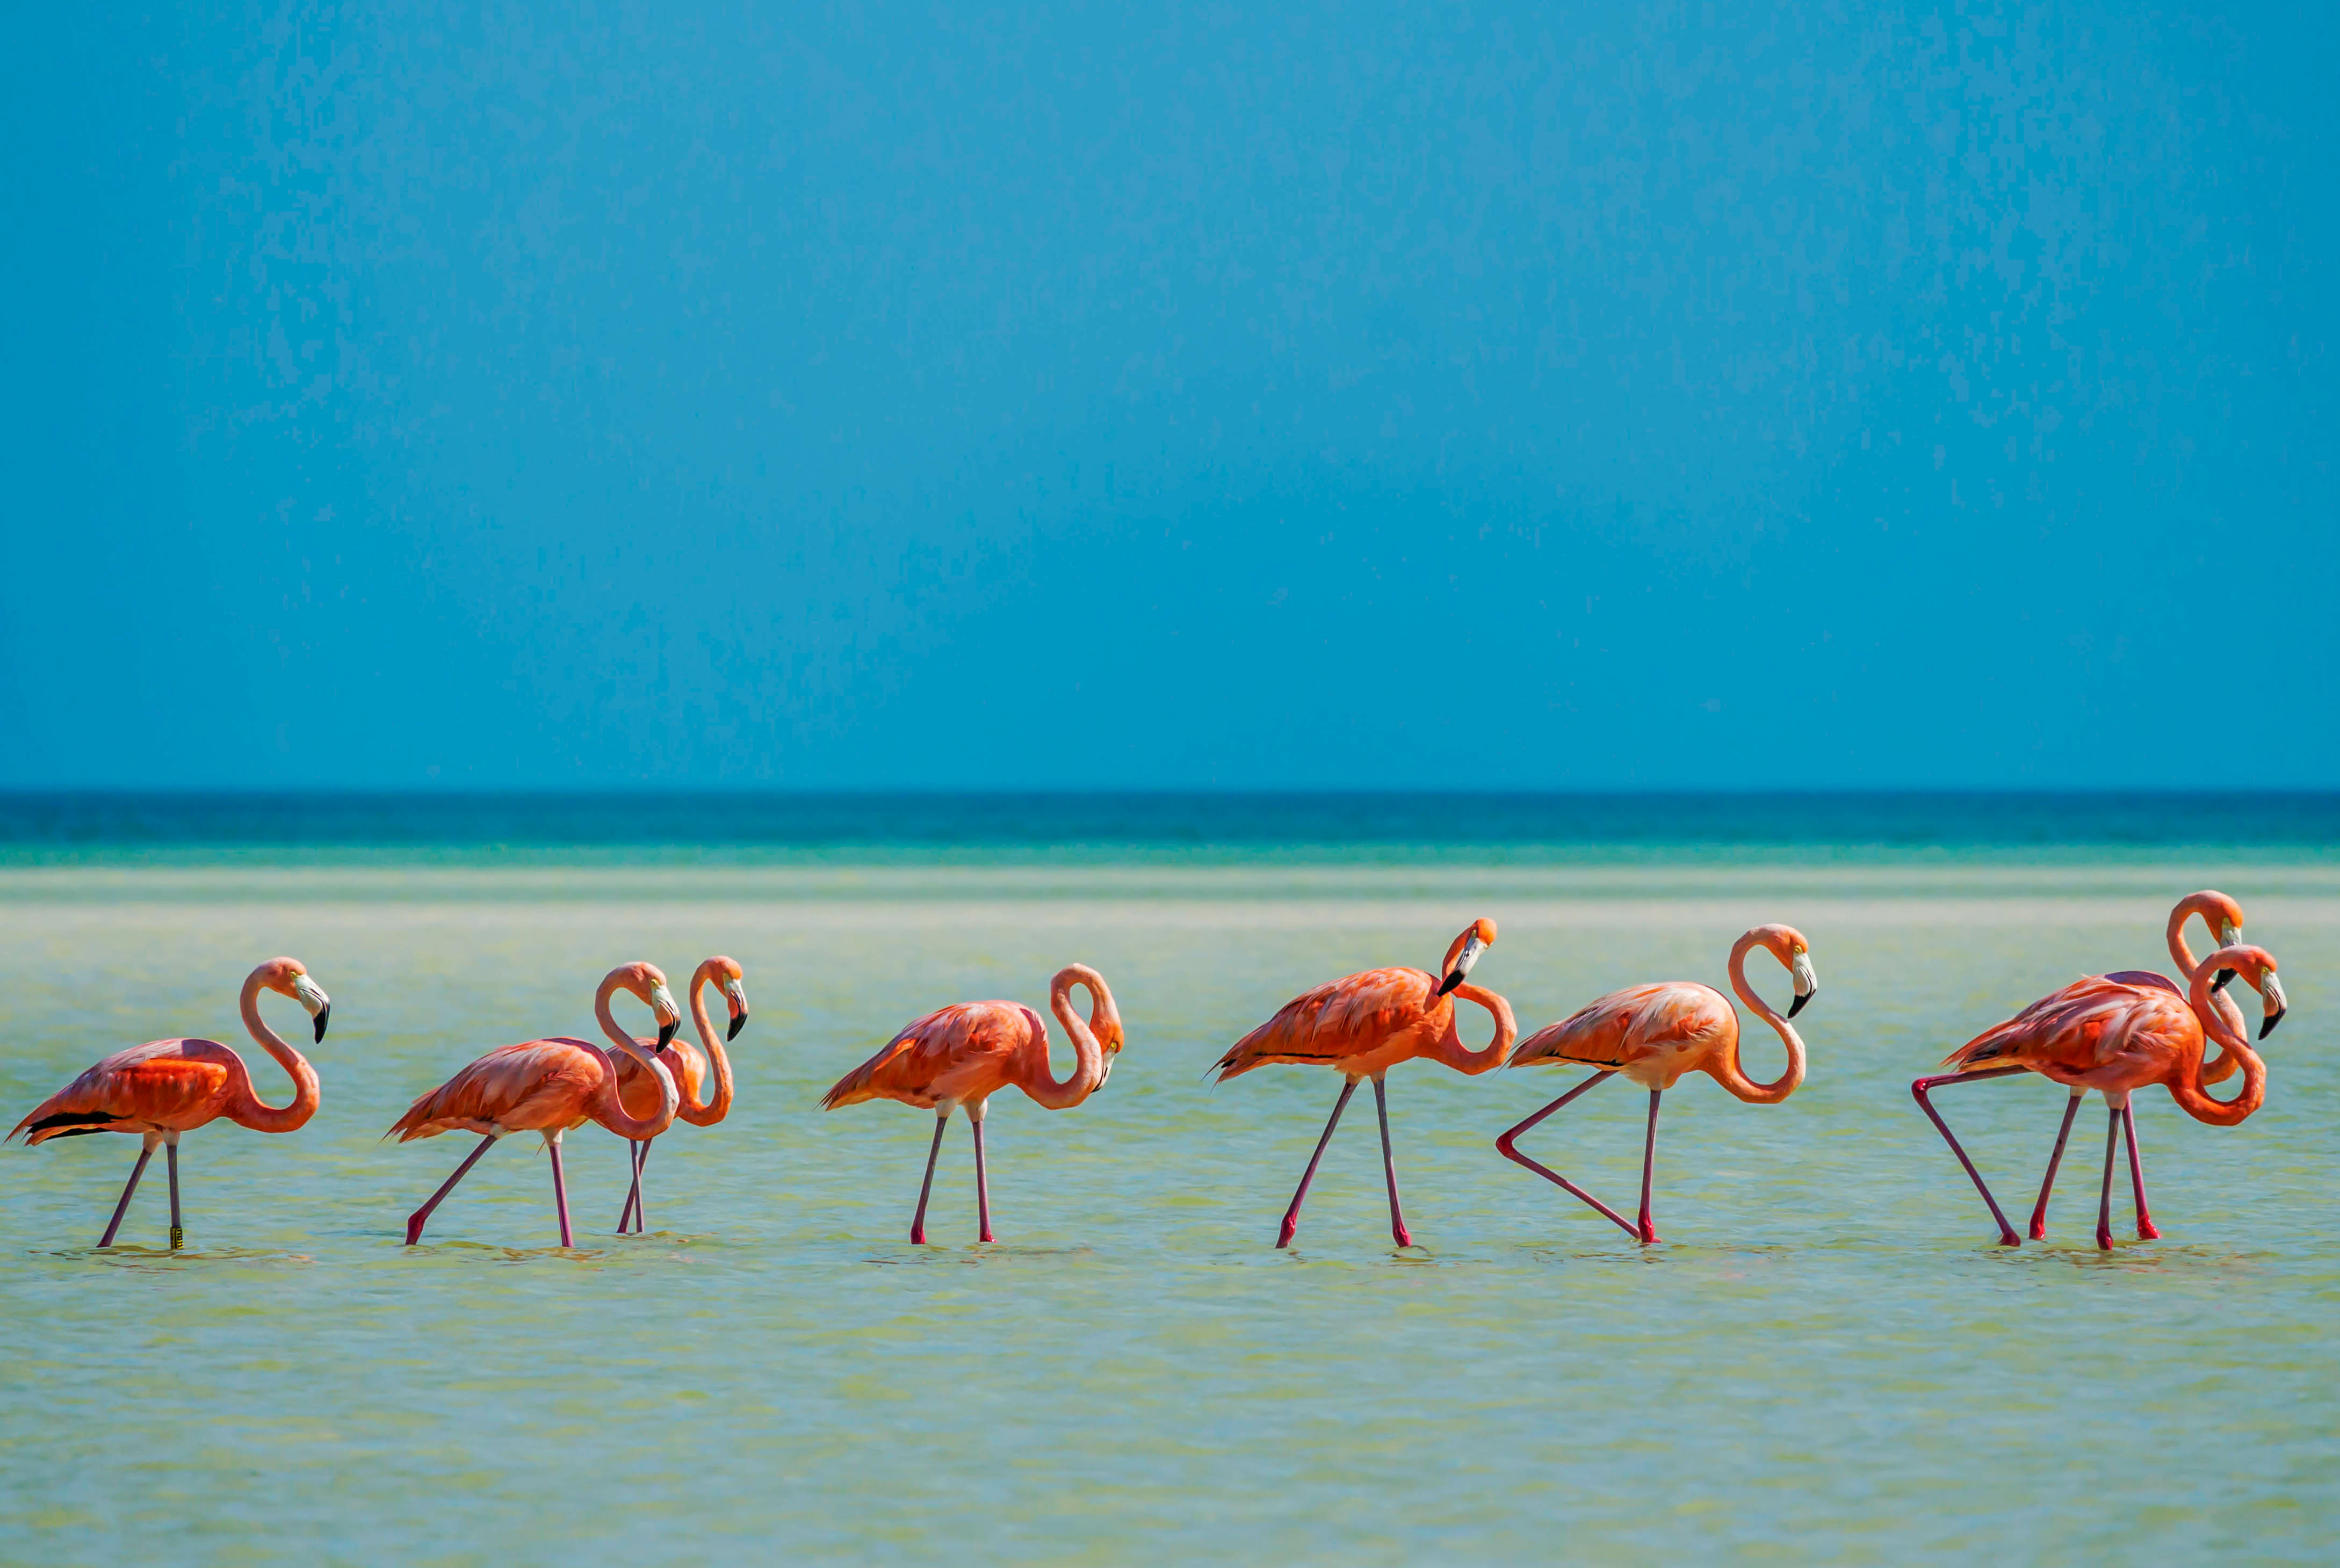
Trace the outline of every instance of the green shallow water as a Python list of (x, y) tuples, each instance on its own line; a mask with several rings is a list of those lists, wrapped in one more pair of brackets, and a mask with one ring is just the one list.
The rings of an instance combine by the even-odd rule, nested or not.
[[(788, 871), (685, 879), (623, 869), (48, 869), (0, 874), (0, 978), (12, 1038), (0, 1075), (12, 1117), (106, 1050), (169, 1033), (234, 1036), (233, 988), (261, 956), (298, 954), (335, 998), (320, 1116), (290, 1137), (212, 1128), (183, 1146), (191, 1246), (167, 1254), (159, 1165), (110, 1255), (89, 1250), (136, 1146), (104, 1136), (0, 1153), (7, 1561), (632, 1563), (814, 1558), (1658, 1561), (1686, 1556), (1867, 1563), (1988, 1553), (2016, 1561), (2325, 1560), (2340, 1503), (2332, 975), (2340, 971), (2340, 888), (2320, 868), (2188, 863), (2023, 872), (1905, 865), (1842, 877), (1782, 868), (1406, 870)], [(1502, 925), (1480, 973), (1534, 1027), (1630, 979), (1720, 977), (1729, 941), (1755, 919), (1789, 919), (1812, 938), (1820, 978), (1807, 1087), (1780, 1107), (1742, 1107), (1700, 1078), (1668, 1097), (1660, 1151), (1660, 1246), (1646, 1250), (1492, 1153), (1491, 1138), (1572, 1080), (1533, 1071), (1465, 1079), (1423, 1064), (1391, 1075), (1392, 1112), (1415, 1250), (1390, 1248), (1370, 1105), (1353, 1107), (1288, 1256), (1267, 1244), (1338, 1083), (1326, 1073), (1273, 1067), (1217, 1089), (1198, 1081), (1211, 1056), (1304, 984), (1379, 962), (1428, 963), (1477, 914)], [(2240, 896), (2292, 993), (2266, 1109), (2239, 1130), (2194, 1126), (2157, 1093), (2140, 1117), (2161, 1242), (2089, 1245), (2102, 1111), (2083, 1115), (2050, 1242), (2008, 1254), (1905, 1089), (1943, 1050), (2076, 973), (2160, 963), (2158, 930), (2170, 898), (2206, 881)], [(515, 1139), (491, 1152), (410, 1251), (399, 1226), (471, 1141), (376, 1142), (407, 1099), (493, 1044), (589, 1027), (591, 984), (614, 961), (649, 957), (678, 978), (716, 949), (745, 963), (756, 1014), (737, 1048), (741, 1099), (729, 1122), (656, 1146), (647, 1237), (615, 1239), (620, 1146), (590, 1128), (569, 1146), (581, 1247), (557, 1250), (543, 1156)], [(818, 1092), (917, 1012), (965, 997), (1045, 999), (1047, 975), (1073, 958), (1102, 968), (1121, 998), (1131, 1046), (1104, 1093), (1065, 1114), (1003, 1096), (991, 1120), (998, 1245), (977, 1247), (964, 1128), (947, 1144), (930, 1249), (903, 1241), (931, 1122), (903, 1107), (816, 1111)], [(2060, 1092), (2026, 1080), (1956, 1091), (1944, 1101), (2011, 1208), (2024, 1205), (2060, 1115)], [(1632, 1195), (1643, 1100), (1612, 1084), (1530, 1136), (1534, 1152), (1623, 1207)]]

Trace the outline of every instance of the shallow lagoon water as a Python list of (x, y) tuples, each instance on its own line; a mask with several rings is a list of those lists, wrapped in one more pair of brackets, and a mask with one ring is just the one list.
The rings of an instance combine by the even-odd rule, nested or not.
[[(13, 1562), (619, 1562), (983, 1555), (1028, 1561), (1766, 1558), (1870, 1563), (1930, 1553), (2043, 1560), (2325, 1559), (2340, 1502), (2333, 985), (2340, 966), (2340, 873), (2263, 861), (2029, 868), (1716, 867), (868, 868), (55, 868), (0, 871), (9, 1119), (105, 1050), (170, 1033), (237, 1039), (233, 991), (260, 957), (296, 953), (334, 997), (321, 1114), (297, 1136), (200, 1131), (183, 1146), (191, 1246), (169, 1255), (159, 1162), (112, 1253), (90, 1250), (136, 1145), (100, 1136), (0, 1153), (0, 1350), (7, 1368), (5, 1536)], [(1646, 1249), (1492, 1153), (1492, 1137), (1573, 1080), (1542, 1069), (1464, 1078), (1419, 1063), (1391, 1075), (1392, 1112), (1414, 1250), (1390, 1247), (1370, 1107), (1352, 1106), (1288, 1255), (1268, 1244), (1338, 1080), (1294, 1067), (1206, 1087), (1211, 1057), (1307, 982), (1380, 962), (1433, 963), (1468, 918), (1502, 927), (1479, 973), (1533, 1027), (1629, 979), (1721, 977), (1730, 940), (1755, 919), (1789, 919), (1812, 938), (1823, 991), (1804, 1017), (1811, 1077), (1783, 1107), (1742, 1107), (1703, 1078), (1668, 1097), (1660, 1148), (1659, 1246)], [(2157, 1091), (2139, 1118), (2161, 1242), (2089, 1244), (2103, 1113), (2078, 1123), (2049, 1242), (2008, 1253), (1905, 1089), (1949, 1047), (2074, 974), (2161, 963), (2158, 931), (2171, 898), (2207, 883), (2236, 894), (2283, 966), (2295, 1012), (2270, 1042), (2269, 1106), (2238, 1130), (2190, 1124)], [(610, 1236), (623, 1188), (619, 1143), (590, 1127), (569, 1144), (580, 1247), (557, 1249), (545, 1159), (518, 1138), (497, 1147), (408, 1250), (399, 1226), (472, 1141), (377, 1142), (409, 1098), (493, 1044), (590, 1027), (590, 987), (612, 962), (649, 957), (678, 978), (718, 949), (745, 963), (755, 1017), (735, 1048), (741, 1098), (729, 1123), (659, 1140), (643, 1238)], [(930, 1122), (907, 1107), (814, 1108), (820, 1090), (918, 1011), (970, 996), (1045, 1002), (1047, 976), (1073, 958), (1104, 969), (1128, 1020), (1131, 1045), (1106, 1091), (1065, 1114), (1004, 1096), (991, 1118), (996, 1246), (977, 1246), (964, 1125), (946, 1145), (929, 1249), (904, 1240)], [(2060, 1115), (2061, 1092), (2021, 1079), (1944, 1097), (2010, 1210), (2025, 1206)], [(1537, 1156), (1623, 1206), (1635, 1182), (1642, 1097), (1612, 1084), (1530, 1135)], [(1769, 1077), (1778, 1047), (1752, 1025), (1752, 1069)], [(248, 1049), (271, 1098), (283, 1077)]]

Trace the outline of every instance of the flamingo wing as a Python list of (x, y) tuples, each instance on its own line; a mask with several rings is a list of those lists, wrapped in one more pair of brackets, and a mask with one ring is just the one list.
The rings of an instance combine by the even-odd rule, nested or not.
[(233, 1078), (239, 1058), (224, 1045), (205, 1039), (174, 1038), (145, 1043), (116, 1053), (90, 1067), (64, 1088), (25, 1115), (8, 1136), (25, 1135), (28, 1146), (57, 1137), (165, 1126), (183, 1130), (211, 1118)]
[(2182, 1035), (2192, 1017), (2189, 1007), (2165, 978), (2153, 975), (2151, 984), (2116, 976), (2090, 976), (2059, 989), (1972, 1039), (1945, 1058), (1945, 1064), (1964, 1071), (2016, 1064), (2034, 1070), (2081, 1074), (2103, 1066), (2120, 1056), (2139, 1031), (2174, 1028)]
[(1268, 1020), (1239, 1039), (1215, 1065), (1220, 1082), (1270, 1063), (1332, 1064), (1366, 1054), (1397, 1033), (1420, 1023), (1433, 1003), (1437, 979), (1423, 971), (1408, 968), (1393, 968), (1360, 972), (1318, 987), (1290, 1001)]
[(824, 1110), (882, 1097), (928, 1108), (944, 1097), (953, 1097), (952, 1084), (968, 1074), (1006, 1059), (1036, 1036), (1045, 1041), (1045, 1028), (1030, 1009), (1008, 1001), (955, 1003), (910, 1023), (867, 1062), (847, 1074), (821, 1099)]
[(1662, 982), (1631, 987), (1599, 997), (1568, 1017), (1534, 1033), (1513, 1052), (1512, 1065), (1548, 1060), (1611, 1067), (1626, 1067), (1662, 1049), (1700, 1039), (1736, 1021), (1727, 1000), (1710, 987), (1692, 982)]
[(471, 1062), (441, 1086), (420, 1097), (386, 1134), (403, 1142), (459, 1129), (490, 1134), (570, 1126), (601, 1084), (604, 1070), (600, 1058), (587, 1043), (569, 1037), (551, 1037), (500, 1047)]

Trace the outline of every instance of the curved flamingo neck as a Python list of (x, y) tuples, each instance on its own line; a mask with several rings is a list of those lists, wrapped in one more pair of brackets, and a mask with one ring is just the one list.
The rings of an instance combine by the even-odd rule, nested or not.
[(606, 1050), (589, 1042), (580, 1042), (599, 1057), (605, 1071), (589, 1108), (592, 1118), (620, 1136), (638, 1141), (654, 1137), (665, 1132), (676, 1118), (681, 1103), (673, 1076), (641, 1044), (619, 1026), (610, 1008), (610, 1000), (620, 987), (616, 973), (605, 978), (597, 990), (594, 1007), (597, 1020), (613, 1043), (648, 1069), (659, 1090), (659, 1109), (649, 1116), (637, 1117), (627, 1111), (619, 1092), (617, 1064)]
[(2206, 1094), (2201, 1053), (2190, 1053), (2166, 1081), (2173, 1099), (2190, 1117), (2211, 1126), (2235, 1126), (2246, 1119), (2264, 1104), (2266, 1081), (2265, 1062), (2216, 1004), (2208, 988), (2226, 948), (2208, 955), (2193, 972), (2187, 1000), (2207, 1039), (2222, 1047), (2221, 1060), (2239, 1062), (2244, 1081), (2234, 1099), (2221, 1102)]
[(311, 1064), (266, 1024), (256, 1007), (267, 966), (263, 965), (246, 978), (240, 996), (240, 1013), (249, 1035), (292, 1077), (295, 1092), (292, 1100), (284, 1107), (271, 1107), (260, 1100), (246, 1070), (242, 1089), (243, 1102), (229, 1114), (238, 1124), (266, 1134), (296, 1131), (311, 1119), (322, 1101), (320, 1079)]
[[(1431, 1057), (1465, 1076), (1475, 1076), (1505, 1065), (1519, 1036), (1512, 1007), (1504, 997), (1467, 982), (1458, 985), (1451, 995), (1455, 999), (1468, 1000), (1488, 1010), (1493, 1018), (1495, 1034), (1488, 1046), (1473, 1052), (1462, 1047), (1450, 1010), (1446, 1028)], [(1447, 959), (1451, 967), (1453, 954), (1452, 949)]]
[(1741, 1067), (1737, 1033), (1709, 1071), (1728, 1092), (1749, 1104), (1776, 1104), (1787, 1098), (1803, 1082), (1807, 1062), (1805, 1046), (1790, 1022), (1769, 1005), (1753, 990), (1743, 971), (1747, 954), (1761, 943), (1750, 933), (1735, 942), (1729, 959), (1729, 976), (1735, 995), (1743, 1005), (1771, 1027), (1781, 1037), (1789, 1059), (1781, 1077), (1767, 1085), (1749, 1079)]
[(1093, 1017), (1100, 1023), (1112, 1007), (1110, 994), (1101, 976), (1084, 966), (1070, 966), (1053, 978), (1049, 1006), (1070, 1037), (1076, 1057), (1071, 1077), (1056, 1081), (1047, 1064), (1047, 1041), (1045, 1027), (1040, 1030), (1038, 1062), (1033, 1081), (1025, 1087), (1028, 1096), (1046, 1109), (1068, 1108), (1083, 1102), (1104, 1077), (1104, 1053), (1091, 1024), (1081, 1019), (1073, 1007), (1070, 994), (1074, 984), (1086, 985), (1091, 991)]
[(703, 967), (693, 978), (689, 995), (689, 1005), (694, 1026), (710, 1062), (714, 1081), (712, 1100), (702, 1103), (689, 1093), (687, 1082), (678, 1086), (682, 1097), (678, 1112), (681, 1119), (697, 1126), (711, 1126), (726, 1118), (733, 1098), (733, 1076), (720, 1035), (713, 1027), (704, 1001), (704, 990), (713, 977)]
[[(2166, 934), (2167, 948), (2181, 978), (2189, 980), (2197, 966), (2186, 939), (2186, 928), (2190, 918), (2196, 911), (2191, 900), (2182, 900), (2173, 908), (2167, 923)], [(2214, 940), (2216, 929), (2213, 927)]]

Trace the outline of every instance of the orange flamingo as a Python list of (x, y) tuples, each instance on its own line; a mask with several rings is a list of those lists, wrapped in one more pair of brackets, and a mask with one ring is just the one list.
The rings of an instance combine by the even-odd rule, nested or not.
[[(629, 1113), (617, 1090), (617, 1068), (610, 1052), (580, 1038), (555, 1037), (500, 1047), (474, 1060), (443, 1084), (418, 1098), (384, 1136), (396, 1135), (402, 1143), (457, 1129), (482, 1133), (482, 1140), (407, 1223), (406, 1245), (417, 1245), (429, 1216), (493, 1143), (506, 1134), (534, 1130), (544, 1137), (553, 1177), (561, 1246), (573, 1245), (561, 1156), (562, 1133), (592, 1119), (625, 1139), (647, 1139), (665, 1131), (674, 1119), (680, 1102), (672, 1078), (654, 1055), (669, 1042), (681, 1017), (659, 969), (637, 961), (614, 968), (601, 981), (593, 1003), (597, 1022), (620, 1050), (644, 1062), (659, 1097), (653, 1113), (640, 1117)], [(647, 1049), (619, 1026), (610, 1009), (611, 998), (623, 988), (650, 1007), (660, 1027), (656, 1047)]]
[[(2259, 991), (2263, 1003), (2262, 1040), (2281, 1019), (2286, 1006), (2272, 956), (2254, 946), (2219, 948), (2196, 968), (2183, 998), (2160, 977), (2092, 976), (2074, 982), (1978, 1037), (1944, 1059), (1955, 1070), (1914, 1081), (1912, 1095), (1948, 1143), (1998, 1223), (2002, 1245), (2020, 1245), (1981, 1176), (1928, 1097), (1938, 1086), (2036, 1072), (2072, 1089), (2075, 1098), (2091, 1088), (2104, 1093), (2110, 1113), (2097, 1236), (2098, 1248), (2110, 1249), (2110, 1187), (2115, 1154), (2125, 1134), (2139, 1237), (2154, 1239), (2129, 1107), (2135, 1090), (2160, 1082), (2185, 1113), (2209, 1126), (2237, 1126), (2264, 1103), (2265, 1067), (2240, 1030), (2231, 1027), (2213, 999), (2214, 973), (2232, 968)], [(2217, 1102), (2203, 1088), (2205, 1042), (2215, 1039), (2239, 1065), (2244, 1085), (2233, 1101)]]
[[(1497, 934), (1493, 920), (1479, 918), (1454, 938), (1437, 975), (1409, 968), (1385, 968), (1351, 975), (1304, 992), (1234, 1045), (1214, 1066), (1221, 1082), (1272, 1062), (1333, 1066), (1346, 1080), (1280, 1226), (1277, 1248), (1290, 1246), (1304, 1198), (1337, 1123), (1361, 1079), (1370, 1077), (1374, 1084), (1393, 1239), (1400, 1248), (1413, 1245), (1401, 1209), (1389, 1134), (1384, 1073), (1402, 1061), (1426, 1057), (1470, 1076), (1503, 1065), (1518, 1035), (1513, 1013), (1503, 997), (1466, 983), (1466, 978)], [(1453, 996), (1489, 1009), (1496, 1030), (1492, 1044), (1476, 1053), (1463, 1048), (1455, 1027)]]
[[(2190, 918), (2198, 915), (2211, 930), (2213, 948), (2239, 945), (2243, 913), (2236, 900), (2217, 891), (2206, 889), (2186, 896), (2175, 906), (2166, 927), (2166, 940), (2181, 980), (2175, 982), (2154, 971), (2117, 971), (2103, 978), (2116, 981), (2160, 987), (2184, 997), (2184, 981), (2196, 967), (2184, 931)], [(2048, 1207), (2074, 1121), (2087, 1090), (2072, 1088), (2028, 1225), (2033, 1240), (2045, 1239)], [(2227, 969), (2217, 972), (2211, 987), (2212, 1001), (2231, 1033), (2243, 1034), (2247, 1025), (2239, 1007), (2226, 989), (2236, 972)], [(2224, 1081), (2237, 1071), (2238, 1060), (2220, 1047), (2216, 1057), (2206, 1062), (2200, 1079), (2206, 1086)], [(2137, 1218), (2141, 1238), (2154, 1239), (2159, 1236), (2139, 1198)], [(2123, 1126), (2131, 1141), (2130, 1162), (2136, 1167), (2135, 1136), (2136, 1108), (2133, 1104)]]
[(171, 1206), (170, 1247), (184, 1244), (177, 1151), (181, 1135), (223, 1116), (258, 1133), (290, 1133), (305, 1126), (320, 1105), (320, 1079), (306, 1059), (263, 1022), (256, 1004), (261, 990), (272, 990), (298, 1001), (313, 1017), (312, 1045), (324, 1038), (331, 1002), (297, 959), (280, 956), (258, 966), (244, 981), (240, 997), (241, 1016), (249, 1034), (293, 1078), (294, 1097), (284, 1107), (269, 1107), (257, 1097), (247, 1066), (233, 1048), (203, 1037), (161, 1039), (125, 1049), (99, 1061), (23, 1118), (8, 1136), (25, 1135), (28, 1146), (57, 1138), (114, 1132), (141, 1135), (144, 1146), (98, 1246), (112, 1245), (134, 1191), (158, 1144), (166, 1149)]
[[(728, 957), (716, 956), (704, 960), (693, 975), (687, 997), (690, 1013), (705, 1052), (679, 1038), (659, 1054), (675, 1079), (679, 1097), (678, 1118), (699, 1127), (718, 1124), (727, 1117), (733, 1097), (733, 1077), (724, 1043), (737, 1038), (749, 1017), (742, 967)], [(619, 1093), (630, 1114), (646, 1117), (653, 1113), (659, 1094), (647, 1069), (632, 1056), (618, 1057)], [(641, 1178), (653, 1139), (631, 1141), (632, 1181), (617, 1228), (618, 1234), (642, 1230)], [(709, 983), (720, 985), (729, 1005), (729, 1024), (722, 1041), (717, 1041), (702, 995)], [(714, 1077), (713, 1100), (701, 1097), (711, 1058)]]
[[(1502, 1155), (1559, 1186), (1646, 1244), (1656, 1243), (1652, 1212), (1652, 1175), (1655, 1135), (1662, 1094), (1691, 1071), (1705, 1071), (1737, 1098), (1750, 1104), (1779, 1104), (1794, 1092), (1806, 1074), (1806, 1048), (1790, 1021), (1818, 990), (1806, 938), (1782, 924), (1751, 928), (1734, 943), (1728, 962), (1729, 981), (1740, 1000), (1780, 1034), (1787, 1049), (1787, 1066), (1780, 1077), (1768, 1084), (1754, 1083), (1740, 1069), (1739, 1019), (1728, 998), (1706, 984), (1684, 981), (1645, 984), (1608, 994), (1528, 1038), (1514, 1055), (1513, 1067), (1549, 1060), (1595, 1067), (1591, 1076), (1501, 1136), (1496, 1146)], [(1619, 1073), (1650, 1090), (1639, 1224), (1628, 1220), (1581, 1188), (1517, 1150), (1515, 1139), (1576, 1097)], [(1795, 998), (1783, 1017), (1751, 989), (1744, 972), (1744, 958), (1760, 945), (1790, 971)]]
[[(1071, 1077), (1058, 1081), (1050, 1070), (1048, 1032), (1037, 1014), (1018, 1003), (990, 1001), (955, 1004), (925, 1016), (901, 1030), (879, 1052), (835, 1084), (820, 1101), (824, 1110), (880, 1097), (937, 1112), (935, 1130), (910, 1235), (913, 1245), (926, 1243), (925, 1222), (939, 1147), (954, 1107), (966, 1106), (971, 1126), (978, 1199), (979, 1240), (994, 1241), (988, 1206), (984, 1125), (988, 1097), (1011, 1084), (1045, 1109), (1063, 1109), (1080, 1105), (1109, 1077), (1115, 1057), (1124, 1047), (1124, 1028), (1113, 997), (1099, 972), (1077, 962), (1064, 968), (1052, 978), (1050, 1006), (1072, 1040), (1076, 1062)], [(1091, 996), (1091, 1017), (1085, 1025), (1073, 1009), (1069, 995), (1076, 985), (1085, 987)]]

